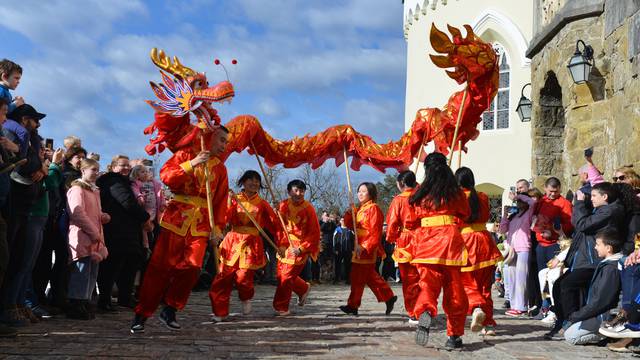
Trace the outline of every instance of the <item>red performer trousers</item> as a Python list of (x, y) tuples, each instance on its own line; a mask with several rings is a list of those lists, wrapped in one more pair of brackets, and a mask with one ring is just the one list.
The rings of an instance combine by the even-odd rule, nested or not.
[(392, 298), (394, 294), (387, 282), (375, 271), (375, 264), (366, 264), (352, 263), (350, 276), (351, 280), (351, 289), (347, 304), (351, 308), (358, 309), (360, 305), (365, 286), (368, 286), (374, 294), (378, 302), (385, 302)]
[(495, 266), (490, 266), (469, 272), (461, 272), (461, 277), (464, 289), (467, 296), (469, 305), (467, 314), (470, 315), (475, 308), (481, 308), (486, 315), (485, 320), (482, 325), (485, 326), (495, 326), (496, 323), (493, 317), (493, 303), (491, 295), (491, 288), (495, 274)]
[(468, 306), (468, 302), (461, 279), (460, 267), (430, 264), (416, 264), (420, 277), (419, 285), (421, 290), (414, 308), (414, 313), (418, 317), (426, 310), (434, 319), (437, 314), (437, 309), (438, 299), (441, 289), (444, 291), (443, 298), (443, 306), (447, 319), (447, 335), (450, 336), (456, 335), (461, 337), (464, 333), (464, 328)]
[(156, 310), (160, 302), (164, 299), (165, 304), (179, 310), (184, 308), (192, 289), (198, 280), (207, 243), (207, 237), (193, 237), (189, 232), (183, 237), (163, 228), (156, 242), (152, 256), (145, 273), (139, 296), (139, 302), (135, 309), (135, 313), (146, 318), (150, 317)]
[(299, 276), (303, 269), (304, 269), (305, 263), (297, 265), (289, 264), (278, 262), (277, 275), (278, 273), (278, 283), (273, 302), (274, 310), (283, 312), (288, 311), (292, 292), (295, 292), (299, 297), (305, 294), (311, 286), (303, 280)]
[(230, 296), (234, 283), (238, 291), (238, 296), (241, 301), (246, 301), (252, 299), (254, 295), (254, 270), (248, 269), (239, 269), (238, 262), (233, 266), (222, 265), (222, 269), (216, 276), (211, 285), (209, 292), (209, 297), (211, 301), (213, 313), (217, 316), (221, 317), (225, 317), (229, 315), (229, 310)]
[(410, 263), (399, 263), (398, 266), (400, 272), (405, 308), (409, 317), (416, 317), (414, 310), (415, 304), (420, 292), (420, 288), (419, 284), (420, 276), (416, 267), (416, 266)]

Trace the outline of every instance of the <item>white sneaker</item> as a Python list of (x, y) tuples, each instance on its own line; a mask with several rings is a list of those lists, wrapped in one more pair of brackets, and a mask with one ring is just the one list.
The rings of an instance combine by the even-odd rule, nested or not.
[(540, 321), (546, 324), (553, 324), (556, 322), (557, 318), (554, 312), (550, 311), (548, 311), (547, 315), (542, 319)]
[(419, 320), (415, 318), (411, 317), (408, 320), (408, 324), (412, 326), (417, 326), (419, 322)]
[(245, 301), (242, 301), (242, 314), (245, 315), (245, 316), (250, 314), (252, 310), (252, 308), (251, 301), (249, 300)]
[(470, 328), (472, 332), (479, 332), (483, 327), (482, 323), (483, 323), (486, 318), (486, 315), (483, 310), (479, 308), (475, 308), (473, 311), (472, 315), (472, 319), (471, 323)]
[(619, 339), (626, 338), (640, 338), (640, 331), (635, 331), (625, 328), (624, 325), (622, 325), (612, 328), (602, 328), (604, 327), (599, 328), (599, 333), (607, 337)]
[(226, 317), (220, 317), (212, 314), (210, 320), (211, 318), (211, 322), (215, 324), (215, 323), (219, 323), (225, 321), (226, 321)]

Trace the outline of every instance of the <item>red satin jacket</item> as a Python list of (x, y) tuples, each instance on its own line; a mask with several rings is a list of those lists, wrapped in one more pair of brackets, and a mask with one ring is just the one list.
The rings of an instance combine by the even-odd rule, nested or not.
[[(463, 223), (460, 231), (468, 253), (468, 266), (462, 268), (461, 271), (472, 271), (495, 265), (503, 258), (492, 236), (486, 229), (486, 224), (490, 218), (490, 206), (488, 196), (484, 193), (478, 191), (479, 203), (479, 215), (475, 222), (471, 224)], [(465, 194), (468, 198), (470, 192), (465, 190)]]
[(411, 243), (413, 236), (413, 231), (419, 226), (419, 222), (409, 202), (409, 197), (412, 191), (405, 191), (395, 197), (390, 204), (386, 219), (387, 226), (386, 241), (390, 243), (395, 243), (395, 248), (392, 258), (398, 263), (407, 263), (412, 260), (411, 249)]
[[(461, 189), (456, 196), (450, 199), (437, 210), (428, 198), (423, 198), (419, 204), (414, 204), (413, 208), (419, 223), (419, 227), (415, 229), (412, 245), (413, 250), (411, 263), (418, 264), (435, 264), (453, 266), (466, 266), (468, 255), (459, 228), (460, 224), (470, 215), (468, 200)], [(425, 222), (439, 223), (444, 221), (449, 223), (433, 226), (423, 226)]]
[[(240, 269), (258, 269), (263, 267), (266, 263), (263, 240), (258, 230), (246, 214), (244, 210), (236, 200), (232, 199), (227, 214), (228, 223), (232, 226), (231, 231), (227, 233), (220, 247), (220, 254), (221, 262), (228, 266), (233, 266), (239, 261), (238, 265)], [(256, 221), (260, 227), (268, 233), (273, 240), (282, 229), (275, 213), (269, 204), (257, 194), (249, 198), (243, 191), (236, 196), (240, 202)]]
[[(386, 256), (381, 243), (383, 220), (383, 215), (378, 205), (370, 200), (359, 206), (356, 210), (357, 223), (356, 230), (358, 244), (363, 248), (359, 257), (354, 250), (352, 257), (352, 263), (367, 264), (375, 264), (378, 256), (383, 258)], [(345, 225), (349, 228), (353, 230), (353, 220), (352, 211), (348, 210), (344, 215)]]
[[(295, 204), (290, 199), (286, 199), (279, 204), (279, 211), (286, 225), (289, 236), (289, 241), (284, 231), (280, 232), (278, 238), (278, 246), (283, 247), (287, 247), (286, 258), (280, 258), (280, 261), (287, 264), (299, 265), (305, 263), (309, 255), (316, 260), (319, 253), (320, 231), (319, 222), (314, 208), (308, 201), (304, 200), (299, 204)], [(299, 247), (302, 251), (300, 255), (296, 256), (290, 251), (292, 247)]]
[(209, 170), (212, 193), (214, 229), (211, 229), (209, 224), (204, 164), (193, 168), (190, 164), (190, 160), (194, 158), (198, 153), (194, 147), (180, 149), (165, 163), (160, 172), (160, 178), (170, 189), (175, 196), (167, 205), (160, 222), (160, 226), (171, 231), (180, 236), (184, 236), (188, 233), (195, 237), (208, 237), (211, 231), (217, 236), (221, 236), (226, 223), (227, 198), (228, 194), (228, 180), (226, 167), (220, 159), (213, 157), (208, 160), (206, 164)]

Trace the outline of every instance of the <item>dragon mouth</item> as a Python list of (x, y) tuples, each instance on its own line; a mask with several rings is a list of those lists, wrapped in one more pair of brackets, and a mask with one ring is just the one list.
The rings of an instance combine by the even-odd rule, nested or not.
[(235, 94), (233, 87), (231, 83), (227, 81), (223, 81), (213, 86), (205, 89), (197, 89), (193, 92), (192, 103), (199, 101), (210, 103), (216, 102), (219, 103), (230, 102)]

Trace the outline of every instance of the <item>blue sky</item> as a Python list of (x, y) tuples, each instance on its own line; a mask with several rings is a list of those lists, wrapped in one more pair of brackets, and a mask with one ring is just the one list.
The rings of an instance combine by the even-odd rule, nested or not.
[[(272, 135), (282, 140), (317, 132), (334, 125), (346, 123), (382, 142), (399, 138), (403, 132), (406, 65), (406, 45), (402, 35), (402, 2), (386, 0), (301, 1), (273, 0), (225, 0), (160, 1), (111, 0), (107, 1), (34, 1), (0, 2), (0, 56), (14, 60), (24, 67), (22, 84), (14, 93), (47, 114), (40, 131), (43, 136), (54, 138), (57, 147), (65, 135), (73, 134), (82, 138), (84, 147), (103, 156), (103, 166), (114, 154), (123, 153), (135, 158), (143, 157), (148, 138), (141, 132), (152, 120), (153, 111), (143, 100), (153, 98), (148, 80), (159, 81), (159, 73), (148, 57), (151, 47), (163, 48), (170, 56), (176, 55), (188, 66), (207, 73), (210, 82), (225, 80), (224, 72), (212, 62), (217, 57), (227, 64), (235, 57), (239, 65), (229, 67), (229, 75), (236, 91), (234, 102), (219, 108), (223, 123), (240, 114), (254, 114)], [(248, 156), (233, 155), (227, 163), (231, 180), (243, 169), (256, 168), (255, 160)], [(354, 176), (353, 182), (382, 179), (380, 173), (364, 168)]]

